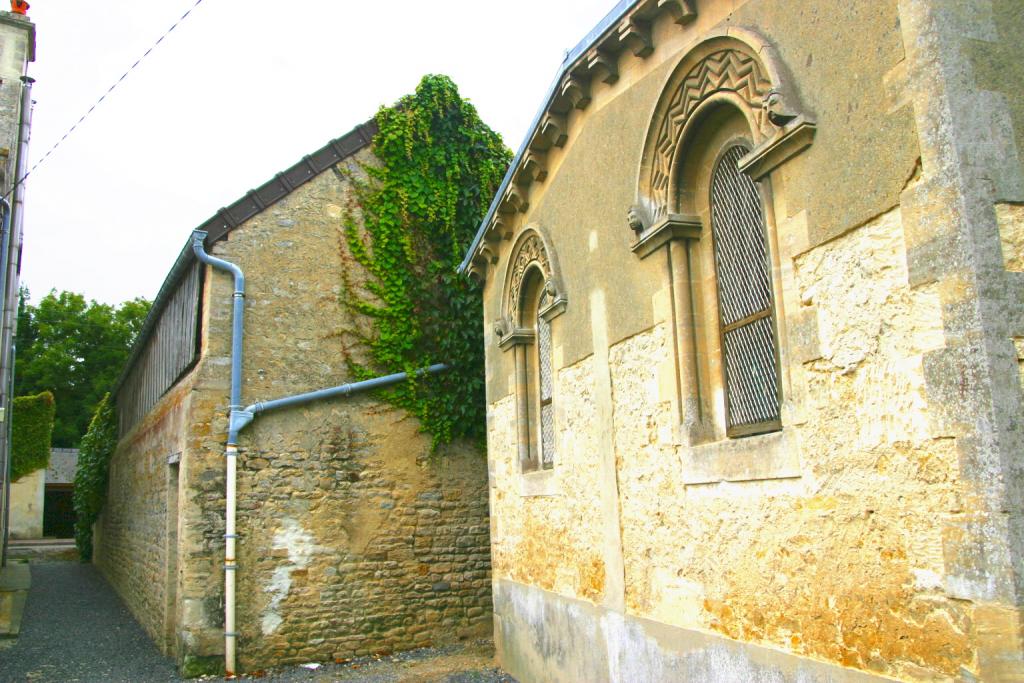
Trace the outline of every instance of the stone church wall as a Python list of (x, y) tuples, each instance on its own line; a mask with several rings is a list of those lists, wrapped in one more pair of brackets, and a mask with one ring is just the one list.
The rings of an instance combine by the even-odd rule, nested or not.
[[(974, 2), (970, 21), (948, 3), (749, 2), (696, 3), (698, 16), (680, 29), (667, 12), (652, 24), (653, 53), (640, 59), (624, 50), (617, 58), (617, 80), (589, 82), (587, 106), (565, 113), (566, 144), (546, 150), (543, 180), (535, 180), (502, 217), (510, 239), (495, 243), (485, 278), (485, 321), (500, 321), (517, 233), (536, 228), (551, 247), (567, 308), (552, 322), (556, 440), (555, 467), (540, 491), (519, 464), (515, 356), (489, 333), (487, 355), (496, 638), (503, 667), (524, 680), (953, 680), (1013, 680), (1020, 675), (1020, 553), (1019, 438), (1024, 360), (1021, 266), (1024, 180), (1017, 149), (1019, 97), (993, 63), (1019, 74), (1004, 39), (1023, 16), (1002, 2)], [(660, 95), (683, 56), (707, 35), (761, 36), (784, 63), (788, 79), (818, 123), (813, 145), (772, 172), (766, 186), (783, 403), (780, 431), (753, 437), (690, 441), (680, 417), (686, 376), (679, 368), (678, 287), (664, 249), (644, 260), (636, 259), (625, 212), (636, 200), (644, 137)], [(926, 59), (956, 52), (962, 37), (975, 72), (943, 71)], [(720, 405), (722, 386), (711, 384), (708, 404)], [(685, 284), (698, 293), (709, 284), (695, 275)]]

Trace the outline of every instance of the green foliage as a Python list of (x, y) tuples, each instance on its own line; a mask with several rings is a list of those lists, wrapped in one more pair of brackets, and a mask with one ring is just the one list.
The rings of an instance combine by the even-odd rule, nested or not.
[(442, 361), (454, 369), (439, 376), (408, 382), (386, 394), (391, 401), (415, 414), (436, 445), (464, 436), (481, 439), (485, 429), (482, 308), (478, 286), (455, 272), (512, 157), (498, 135), (481, 121), (474, 107), (460, 96), (454, 83), (446, 76), (428, 75), (422, 79), (414, 95), (406, 96), (393, 107), (380, 109), (376, 118), (379, 129), (372, 146), (379, 165), (366, 168), (368, 180), (355, 186), (361, 216), (346, 216), (346, 234), (353, 257), (369, 271), (368, 281), (357, 286), (346, 281), (346, 304), (373, 321), (373, 333), (366, 337), (373, 368), (351, 363), (358, 376), (366, 378), (385, 372), (409, 371)]
[(108, 483), (109, 462), (117, 443), (117, 422), (110, 395), (106, 394), (100, 401), (80, 445), (73, 496), (73, 503), (76, 514), (75, 541), (82, 562), (90, 561), (92, 554), (92, 527), (105, 503)]
[(32, 396), (22, 396), (14, 398), (12, 410), (11, 461), (11, 480), (16, 481), (25, 475), (48, 466), (51, 449), (51, 438), (54, 425), (55, 403), (53, 394), (47, 391)]
[(50, 291), (35, 307), (27, 302), (27, 292), (23, 291), (19, 311), (15, 376), (15, 394), (27, 394), (45, 390), (52, 391), (57, 398), (57, 409), (53, 438), (56, 447), (77, 447), (99, 400), (113, 385), (122, 370), (133, 342), (141, 328), (150, 306), (149, 302), (140, 298), (125, 302), (117, 307), (86, 300), (81, 294)]

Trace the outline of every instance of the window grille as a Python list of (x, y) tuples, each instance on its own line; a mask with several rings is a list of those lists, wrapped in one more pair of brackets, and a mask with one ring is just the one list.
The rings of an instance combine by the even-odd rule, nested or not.
[(542, 468), (549, 469), (554, 466), (554, 421), (552, 399), (552, 382), (551, 335), (550, 322), (539, 314), (550, 305), (550, 297), (547, 292), (543, 290), (537, 308), (538, 314), (536, 320), (539, 386), (540, 419), (541, 423), (541, 437), (540, 450)]
[(780, 402), (773, 304), (764, 216), (757, 189), (752, 180), (738, 170), (738, 162), (749, 150), (741, 146), (733, 146), (723, 155), (714, 169), (711, 184), (711, 213), (723, 356), (725, 369), (727, 428), (729, 436), (744, 436), (778, 429), (780, 425)]

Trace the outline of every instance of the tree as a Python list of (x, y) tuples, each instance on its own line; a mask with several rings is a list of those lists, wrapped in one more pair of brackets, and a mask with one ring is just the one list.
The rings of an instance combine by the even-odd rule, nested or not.
[(48, 389), (55, 395), (57, 406), (52, 442), (55, 447), (77, 447), (90, 422), (94, 409), (104, 394), (112, 388), (124, 366), (132, 344), (140, 331), (151, 304), (141, 297), (125, 302), (116, 307), (85, 299), (80, 293), (51, 291), (35, 307), (28, 302), (25, 290), (19, 309), (15, 374), (15, 395), (34, 394)]

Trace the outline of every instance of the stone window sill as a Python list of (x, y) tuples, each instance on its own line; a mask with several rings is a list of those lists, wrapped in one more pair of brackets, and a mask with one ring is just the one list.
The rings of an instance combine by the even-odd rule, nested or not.
[(689, 485), (796, 478), (801, 477), (799, 445), (795, 428), (789, 427), (777, 432), (742, 438), (729, 439), (685, 448), (681, 454), (684, 484)]
[(519, 492), (521, 497), (550, 496), (562, 495), (557, 469), (549, 469), (522, 473), (519, 477)]

